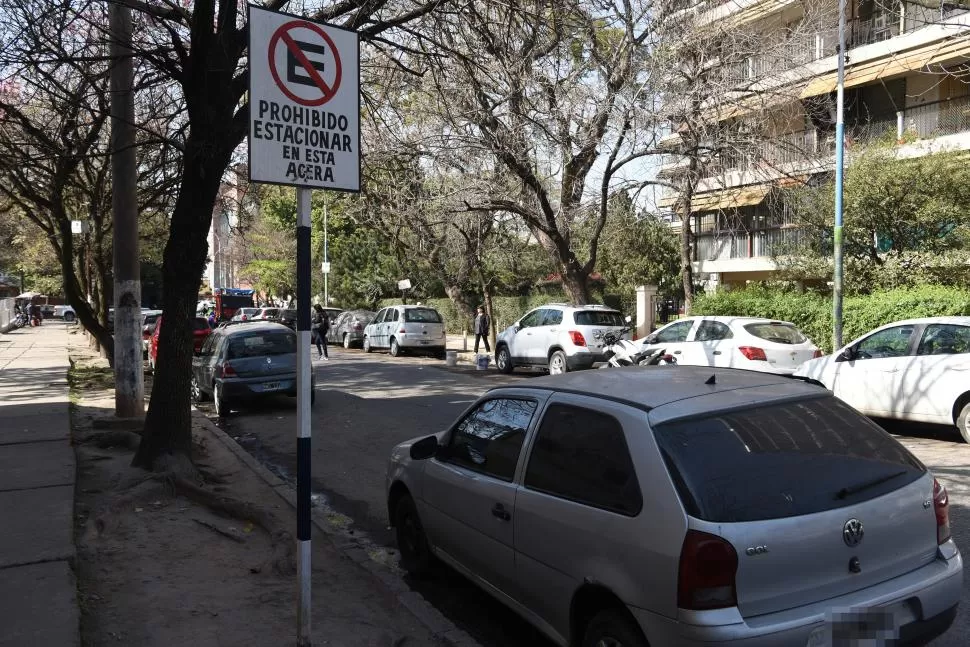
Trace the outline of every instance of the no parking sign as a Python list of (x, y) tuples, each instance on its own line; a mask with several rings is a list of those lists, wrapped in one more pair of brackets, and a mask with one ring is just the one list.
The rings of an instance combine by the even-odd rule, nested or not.
[(250, 109), (249, 168), (251, 181), (347, 191), (360, 191), (360, 164), (359, 41), (357, 33), (291, 15), (249, 6)]

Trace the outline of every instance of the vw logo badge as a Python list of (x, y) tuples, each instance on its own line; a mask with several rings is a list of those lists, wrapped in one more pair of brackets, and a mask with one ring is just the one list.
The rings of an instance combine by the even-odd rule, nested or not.
[(854, 517), (845, 522), (843, 529), (843, 539), (846, 545), (850, 547), (854, 547), (860, 544), (864, 536), (864, 530), (862, 522)]
[(271, 364), (272, 360), (269, 356), (268, 358), (267, 356), (266, 361), (267, 364)]

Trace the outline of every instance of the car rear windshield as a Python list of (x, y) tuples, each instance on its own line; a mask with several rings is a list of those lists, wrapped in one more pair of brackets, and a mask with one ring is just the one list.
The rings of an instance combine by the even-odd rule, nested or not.
[(442, 319), (440, 314), (436, 310), (428, 308), (409, 308), (404, 311), (404, 322), (410, 322), (433, 323), (441, 323)]
[(658, 424), (654, 430), (657, 442), (688, 514), (711, 522), (746, 522), (811, 514), (874, 498), (915, 481), (925, 470), (918, 460), (882, 429), (834, 397), (822, 397)]
[(295, 334), (277, 333), (270, 333), (250, 334), (242, 336), (234, 336), (230, 339), (227, 354), (227, 359), (235, 359), (282, 355), (296, 352), (296, 338)]
[(265, 309), (263, 312), (263, 316), (270, 317), (278, 317), (280, 313), (280, 309)]
[(763, 340), (784, 344), (800, 344), (806, 342), (808, 339), (798, 328), (791, 324), (779, 322), (765, 322), (763, 323), (753, 323), (745, 325), (744, 328), (747, 332)]
[(209, 330), (210, 327), (206, 318), (200, 318), (198, 317), (193, 319), (193, 330), (198, 331)]
[(577, 325), (604, 326), (622, 326), (626, 325), (620, 312), (612, 311), (589, 310), (587, 311), (578, 311), (574, 312), (574, 320)]

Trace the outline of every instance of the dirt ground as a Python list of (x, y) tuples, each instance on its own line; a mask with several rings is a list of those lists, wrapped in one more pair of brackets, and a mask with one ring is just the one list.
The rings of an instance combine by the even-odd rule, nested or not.
[[(82, 613), (82, 644), (89, 647), (118, 644), (128, 646), (275, 646), (296, 644), (296, 577), (291, 558), (292, 541), (278, 542), (263, 528), (247, 519), (216, 514), (211, 507), (175, 494), (171, 483), (145, 479), (149, 474), (130, 467), (137, 435), (110, 427), (114, 404), (109, 370), (84, 347), (72, 351), (72, 429), (78, 460), (76, 507), (77, 576)], [(313, 528), (313, 644), (358, 647), (405, 647), (442, 644), (370, 573), (338, 550), (327, 536)], [(207, 476), (206, 491), (239, 499), (271, 513), (287, 531), (295, 528), (295, 513), (274, 491), (235, 456), (206, 426), (197, 420), (194, 431), (197, 464)]]

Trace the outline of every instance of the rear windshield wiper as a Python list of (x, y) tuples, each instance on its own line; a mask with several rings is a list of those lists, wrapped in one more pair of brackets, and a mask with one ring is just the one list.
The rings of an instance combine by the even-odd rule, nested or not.
[(862, 483), (849, 487), (842, 488), (836, 493), (835, 498), (840, 500), (852, 495), (881, 484), (908, 473), (908, 471), (904, 470), (883, 476), (867, 482)]

